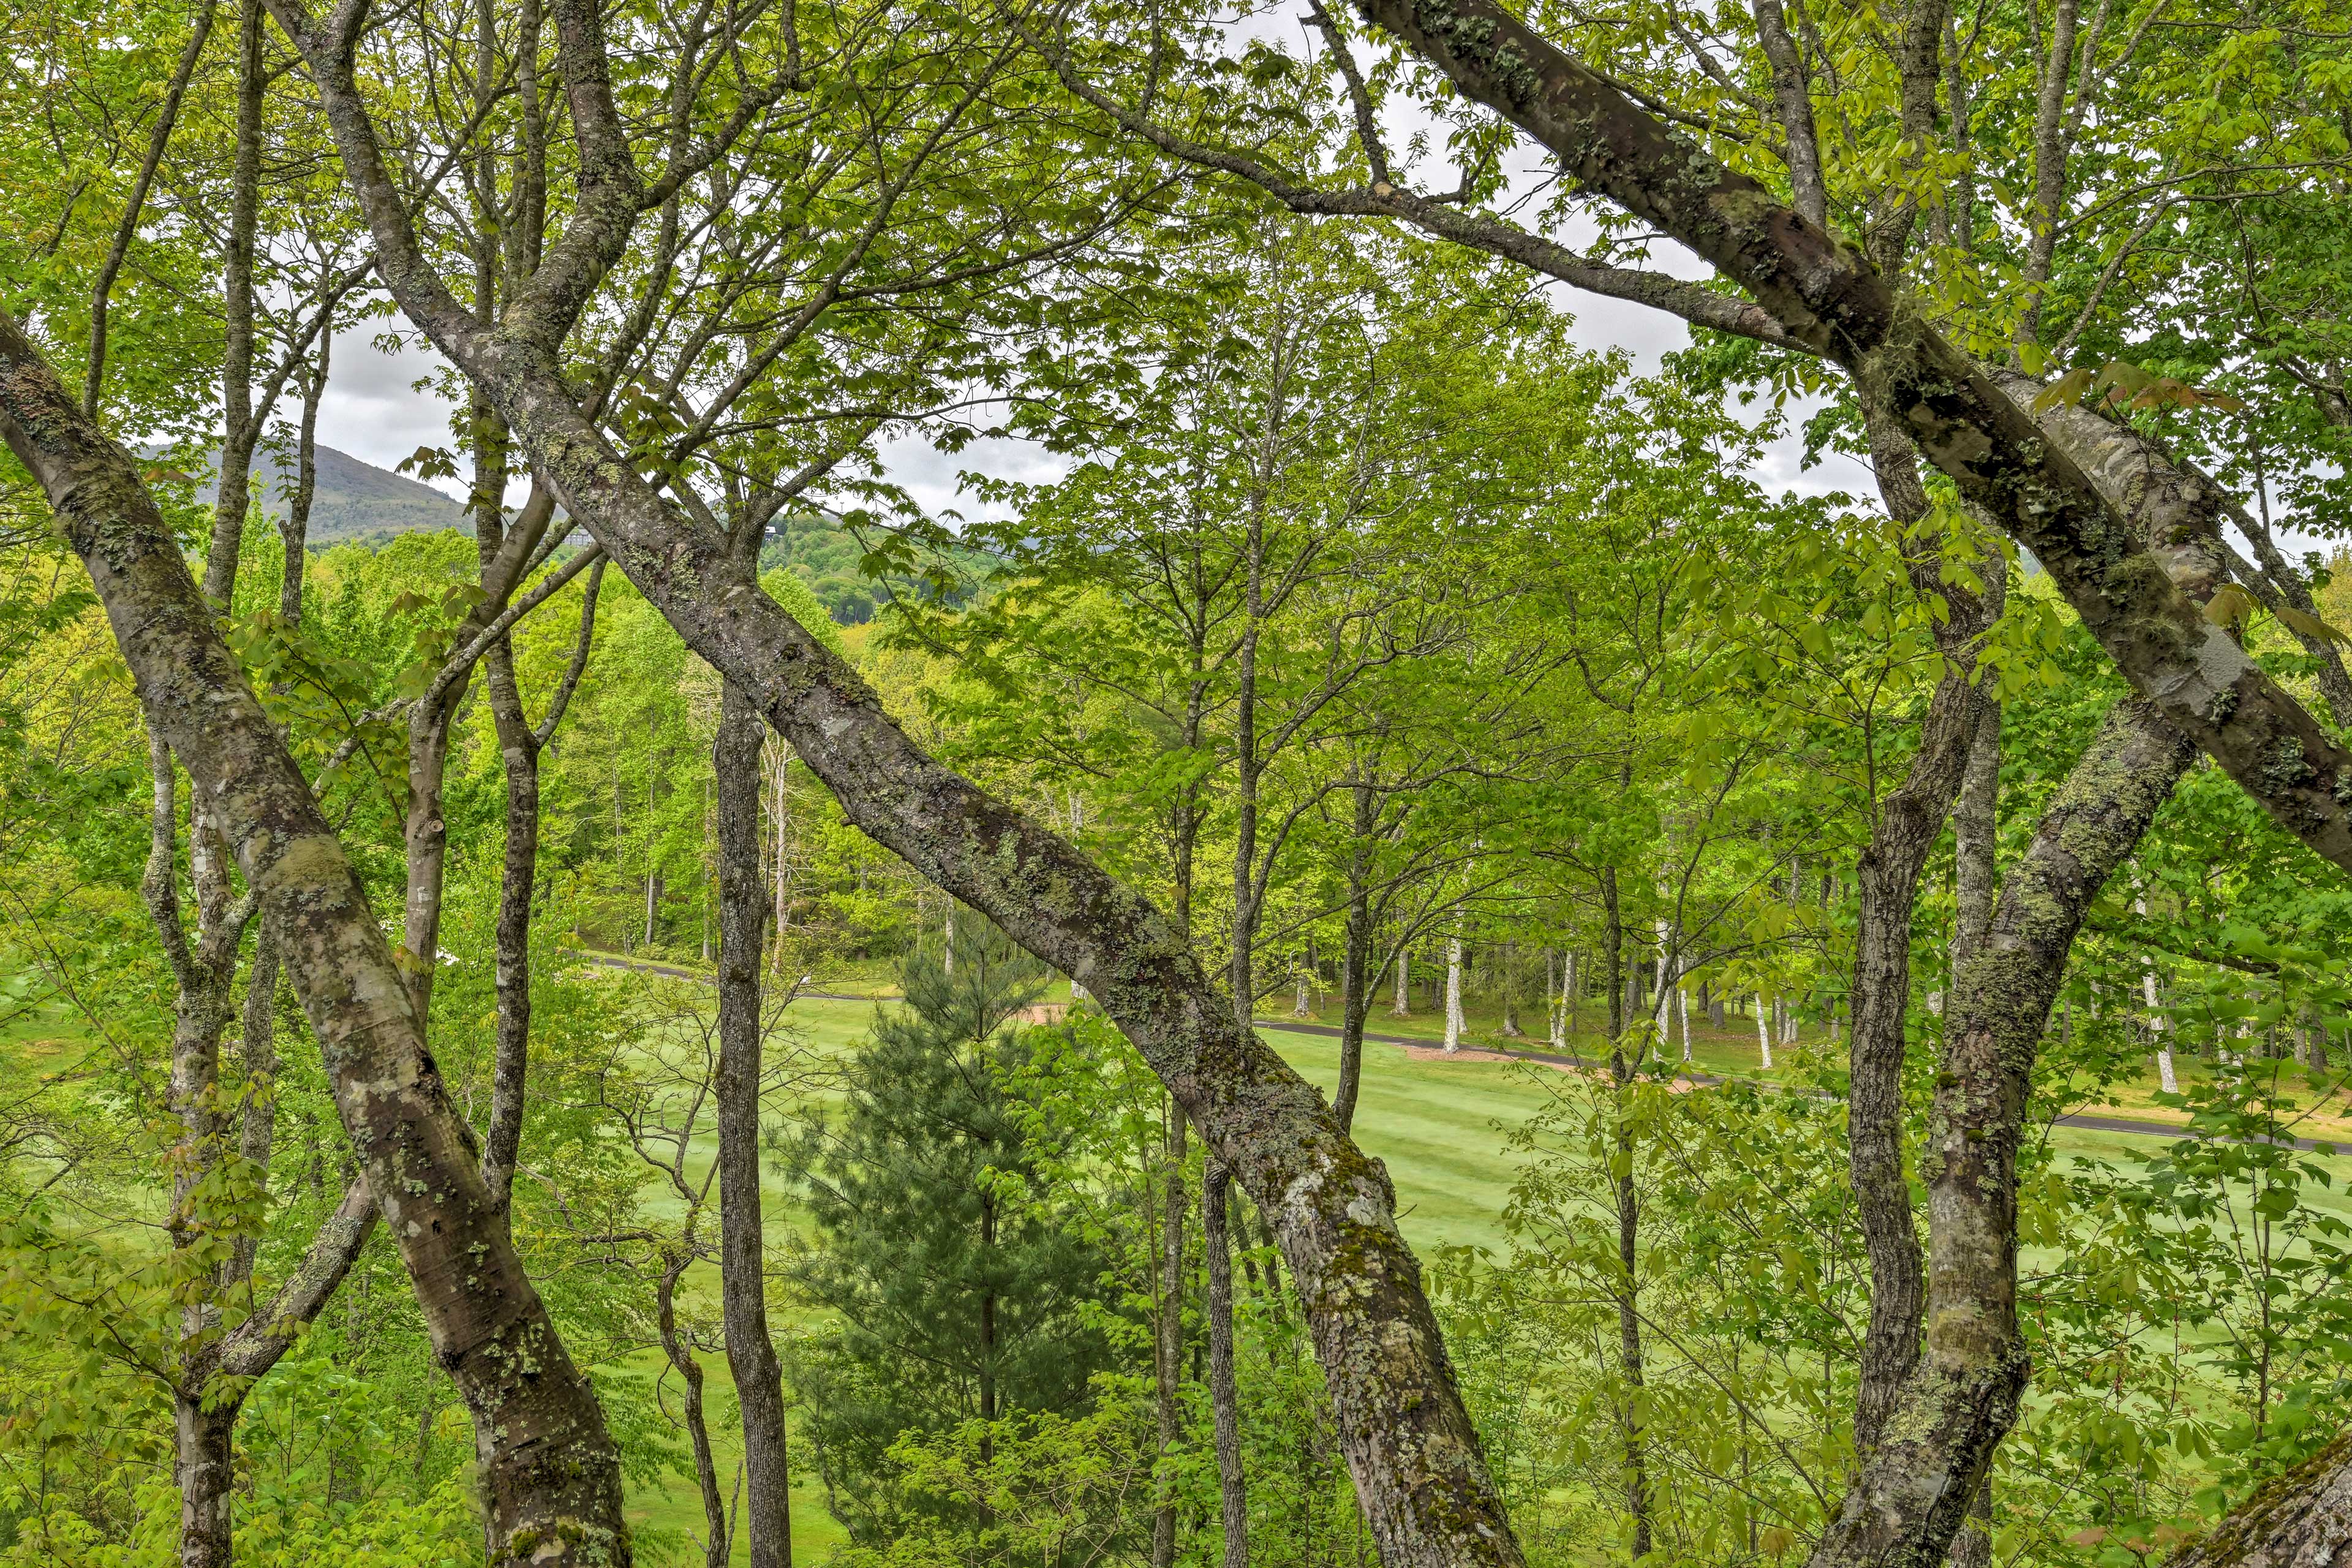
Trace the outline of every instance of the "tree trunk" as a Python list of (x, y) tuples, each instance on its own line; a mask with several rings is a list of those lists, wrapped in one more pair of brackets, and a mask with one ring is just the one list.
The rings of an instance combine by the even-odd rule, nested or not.
[(331, 353), (332, 319), (321, 324), (315, 361), (305, 374), (298, 437), (296, 484), (288, 500), (288, 512), (279, 526), (282, 552), (279, 616), (289, 628), (299, 626), (302, 614), (302, 595), (307, 566), (307, 540), (310, 517), (315, 502), (317, 476), (316, 421), (328, 379)]
[(1225, 1220), (1230, 1198), (1228, 1176), (1221, 1163), (1212, 1158), (1204, 1163), (1203, 1219), (1209, 1349), (1209, 1375), (1223, 1539), (1223, 1568), (1246, 1568), (1248, 1558), (1248, 1511), (1234, 1363), (1232, 1264)]
[(2352, 1554), (2352, 1436), (2340, 1436), (2304, 1462), (2262, 1488), (2205, 1535), (2188, 1545), (2168, 1562), (2168, 1568), (2334, 1568)]
[[(1349, 865), (1348, 899), (1342, 963), (1341, 1026), (1338, 1080), (1332, 1102), (1334, 1119), (1343, 1134), (1350, 1130), (1360, 1088), (1364, 1026), (1369, 1006), (1370, 966), (1373, 932), (1369, 885), (1374, 805), (1371, 790), (1360, 784), (1352, 791), (1354, 838)], [(1403, 963), (1401, 949), (1396, 962)]]
[(1862, 1352), (1855, 1426), (1856, 1452), (1866, 1456), (1878, 1440), (1899, 1392), (1916, 1361), (1925, 1289), (1920, 1248), (1903, 1152), (1902, 1075), (1910, 975), (1911, 925), (1920, 876), (1961, 784), (1977, 724), (1979, 696), (1969, 677), (1956, 670), (1940, 680), (1922, 726), (1921, 742), (1905, 782), (1882, 803), (1878, 822), (1857, 863), (1861, 899), (1852, 991), (1855, 1006), (1850, 1051), (1849, 1134), (1851, 1174), (1871, 1268), (1871, 1317)]
[(1446, 952), (1444, 1050), (1446, 1055), (1455, 1054), (1459, 1049), (1464, 1031), (1465, 1017), (1463, 1004), (1463, 954), (1461, 938), (1455, 935), (1448, 938)]
[(490, 1113), (483, 1156), (483, 1176), (493, 1200), (501, 1209), (509, 1206), (524, 1124), (532, 1008), (530, 938), (541, 821), (540, 743), (524, 709), (508, 644), (503, 640), (488, 654), (486, 682), (502, 754), (506, 805), (499, 899), (495, 927), (497, 1016)]
[(480, 1178), (468, 1134), (425, 1050), (421, 1018), (373, 910), (302, 775), (231, 656), (157, 509), (127, 457), (87, 423), (11, 318), (0, 313), (0, 434), (38, 480), (101, 600), (152, 725), (187, 770), (200, 798), (223, 826), (248, 886), (263, 889), (282, 959), (321, 1047), (343, 1122), (411, 1275), (438, 1358), (465, 1394), (485, 1444), (482, 1491), (494, 1541), (543, 1552), (541, 1563), (628, 1560), (616, 1453), (590, 1386), (563, 1350)]
[(1410, 943), (1401, 942), (1397, 952), (1392, 1004), (1390, 1009), (1391, 1016), (1402, 1018), (1411, 1016), (1410, 995)]
[(1563, 956), (1563, 991), (1562, 1010), (1565, 1016), (1567, 1032), (1561, 1042), (1564, 1048), (1579, 1031), (1581, 993), (1575, 950), (1571, 948)]
[(467, 680), (460, 679), (440, 702), (420, 703), (410, 716), (407, 768), (408, 801), (404, 827), (407, 879), (401, 958), (419, 1024), (428, 1021), (438, 952), (438, 936), (446, 883), (446, 826), (443, 805), (443, 786), (455, 713)]
[[(1612, 1074), (1620, 1104), (1615, 1138), (1620, 1171), (1613, 1183), (1620, 1274), (1614, 1285), (1620, 1335), (1621, 1365), (1626, 1390), (1622, 1415), (1627, 1508), (1632, 1525), (1631, 1555), (1636, 1563), (1650, 1552), (1653, 1544), (1652, 1505), (1645, 1442), (1640, 1413), (1645, 1382), (1642, 1325), (1639, 1309), (1639, 1198), (1633, 1170), (1634, 1149), (1631, 1120), (1623, 1112), (1622, 1102), (1633, 1071), (1624, 1052), (1622, 1026), (1612, 1031)], [(1612, 899), (1610, 915), (1616, 916)]]
[[(1167, 1158), (1160, 1268), (1161, 1282), (1155, 1332), (1156, 1410), (1161, 1454), (1168, 1454), (1181, 1439), (1184, 1221), (1187, 1209), (1187, 1190), (1183, 1173), (1187, 1123), (1182, 1107), (1172, 1103), (1168, 1107), (1165, 1151)], [(1150, 1556), (1151, 1568), (1171, 1568), (1177, 1552), (1177, 1510), (1172, 1490), (1163, 1487), (1154, 1510)]]
[[(275, 1080), (278, 1068), (275, 1031), (277, 990), (280, 971), (275, 939), (266, 921), (257, 935), (242, 1016), (240, 1050), (245, 1078), (245, 1100), (241, 1109), (240, 1157), (266, 1184), (275, 1138)], [(250, 1280), (258, 1237), (249, 1233), (236, 1238), (231, 1261), (222, 1282), (231, 1288)]]
[(175, 1394), (174, 1479), (182, 1499), (179, 1563), (182, 1568), (229, 1568), (232, 1562), (232, 1501), (235, 1487), (233, 1436), (240, 1400), (233, 1397), (208, 1410), (201, 1398), (205, 1372), (194, 1373), (194, 1386), (184, 1388)]
[(1955, 985), (1922, 1162), (1930, 1216), (1925, 1350), (1812, 1560), (1815, 1566), (1861, 1564), (1931, 1568), (1942, 1562), (2000, 1440), (2013, 1420), (2029, 1368), (2016, 1318), (2016, 1164), (2032, 1065), (2074, 937), (2089, 905), (2142, 835), (2195, 752), (2147, 702), (2120, 701), (2046, 807), (2032, 847), (2001, 886), (1989, 938)]
[(675, 1301), (677, 1280), (692, 1261), (692, 1253), (683, 1251), (665, 1264), (656, 1281), (658, 1333), (667, 1357), (684, 1385), (683, 1412), (705, 1523), (705, 1554), (707, 1568), (725, 1568), (730, 1556), (730, 1532), (725, 1501), (720, 1489), (704, 1407), (704, 1373), (676, 1322)]
[(231, 174), (231, 207), (225, 244), (223, 290), (225, 330), (223, 370), (224, 439), (204, 584), (205, 596), (223, 610), (229, 605), (237, 571), (244, 527), (250, 503), (250, 464), (262, 423), (252, 399), (254, 356), (254, 268), (257, 226), (265, 77), (262, 44), (263, 0), (242, 0), (238, 42), (238, 63)]
[(720, 942), (718, 977), (719, 1047), (717, 1080), (721, 1284), (726, 1351), (742, 1414), (748, 1535), (751, 1568), (787, 1568), (791, 1561), (790, 1498), (786, 1406), (765, 1307), (762, 1195), (760, 1184), (760, 1094), (762, 1066), (761, 972), (766, 915), (760, 862), (760, 756), (766, 731), (747, 698), (731, 681), (724, 687), (714, 762), (718, 799)]

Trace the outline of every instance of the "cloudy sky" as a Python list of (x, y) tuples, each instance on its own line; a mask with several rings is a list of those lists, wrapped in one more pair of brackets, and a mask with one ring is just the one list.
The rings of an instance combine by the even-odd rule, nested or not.
[[(451, 405), (436, 395), (428, 384), (440, 361), (429, 349), (410, 348), (386, 354), (373, 342), (380, 322), (339, 336), (334, 348), (333, 376), (319, 415), (320, 443), (389, 469), (424, 446), (451, 446)], [(921, 441), (895, 443), (887, 455), (894, 476), (930, 511), (973, 511), (972, 498), (959, 493), (958, 475), (979, 470), (996, 478), (1039, 480), (1054, 477), (1055, 459), (1024, 442), (978, 442), (950, 457)], [(1688, 333), (1678, 319), (1620, 300), (1578, 294), (1561, 288), (1560, 303), (1576, 316), (1575, 337), (1593, 349), (1622, 348), (1632, 355), (1637, 372), (1654, 372), (1664, 353), (1687, 346)], [(1866, 468), (1851, 459), (1830, 457), (1811, 471), (1800, 471), (1801, 442), (1790, 435), (1770, 448), (1759, 477), (1769, 487), (1815, 492), (1834, 488), (1866, 494), (1871, 485)], [(1684, 252), (1673, 270), (1686, 276), (1704, 276), (1702, 265)], [(445, 479), (437, 487), (462, 496), (462, 485)]]

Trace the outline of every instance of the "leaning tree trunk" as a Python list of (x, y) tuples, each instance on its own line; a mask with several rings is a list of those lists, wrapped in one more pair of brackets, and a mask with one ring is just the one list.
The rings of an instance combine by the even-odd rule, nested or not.
[(598, 19), (583, 0), (551, 5), (583, 163), (568, 227), (490, 331), (478, 331), (425, 253), (383, 160), (356, 79), (355, 37), (286, 0), (268, 0), (308, 64), (345, 174), (376, 246), (377, 269), (404, 311), (498, 407), (542, 478), (698, 655), (739, 686), (835, 795), (849, 820), (936, 883), (988, 916), (1034, 955), (1084, 985), (1119, 1026), (1272, 1225), (1297, 1286), (1368, 1523), (1389, 1564), (1517, 1564), (1523, 1560), (1453, 1373), (1384, 1171), (1339, 1130), (1321, 1097), (1237, 1018), (1241, 1000), (1215, 992), (1181, 933), (1153, 907), (1064, 840), (927, 756), (884, 711), (873, 689), (762, 592), (716, 527), (672, 510), (585, 415), (566, 375), (559, 347), (604, 275), (625, 256), (648, 195), (613, 96)]
[(1852, 375), (1866, 408), (1883, 409), (1914, 446), (1952, 479), (1961, 497), (2032, 552), (2126, 679), (2279, 822), (2324, 858), (2352, 870), (2352, 752), (2337, 742), (2177, 584), (2134, 514), (2137, 509), (2039, 417), (2007, 396), (1983, 367), (1937, 332), (1915, 298), (1898, 291), (1868, 258), (1628, 98), (1622, 89), (1535, 32), (1495, 0), (1363, 0), (1365, 16), (1436, 66), (1464, 93), (1506, 117), (1551, 152), (1568, 175), (1689, 247), (1748, 291), (1787, 341), (1840, 364)]
[(150, 721), (190, 775), (204, 810), (223, 827), (248, 886), (260, 890), (284, 962), (322, 1050), (340, 1113), (415, 1287), (437, 1358), (468, 1402), (482, 1447), (482, 1491), (493, 1547), (540, 1564), (629, 1561), (617, 1453), (591, 1386), (565, 1352), (478, 1170), (471, 1140), (425, 1047), (422, 1020), (373, 908), (300, 771), (254, 696), (131, 460), (84, 418), (13, 320), (0, 313), (0, 434), (44, 489), (66, 537), (89, 572)]
[(2265, 1486), (2209, 1531), (2171, 1559), (2166, 1568), (2342, 1568), (2352, 1560), (2352, 1435), (2346, 1435)]

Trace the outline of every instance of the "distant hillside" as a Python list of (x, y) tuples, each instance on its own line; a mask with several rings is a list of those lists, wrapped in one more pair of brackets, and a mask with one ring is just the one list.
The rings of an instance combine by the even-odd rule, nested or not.
[[(431, 486), (321, 445), (317, 450), (318, 479), (308, 537), (314, 550), (351, 540), (375, 544), (401, 533), (456, 529), (470, 533), (473, 525), (461, 504)], [(808, 583), (836, 622), (856, 626), (872, 618), (878, 605), (895, 593), (921, 592), (911, 582), (893, 576), (877, 582), (858, 571), (865, 546), (826, 516), (809, 514), (776, 519), (761, 558), (761, 569), (786, 566)], [(255, 492), (272, 519), (284, 517), (290, 471), (282, 472), (271, 454), (256, 454)], [(983, 575), (986, 561), (975, 554), (961, 563)]]
[[(322, 445), (316, 451), (317, 479), (308, 536), (314, 548), (351, 540), (379, 540), (404, 532), (472, 528), (462, 504), (430, 486)], [(254, 465), (254, 491), (269, 516), (278, 520), (286, 515), (293, 472), (290, 452), (281, 468), (278, 458), (266, 450), (257, 454)]]

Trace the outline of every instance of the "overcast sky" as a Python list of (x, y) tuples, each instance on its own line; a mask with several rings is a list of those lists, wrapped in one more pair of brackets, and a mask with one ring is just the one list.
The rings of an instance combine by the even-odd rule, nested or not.
[[(429, 379), (439, 360), (429, 349), (408, 349), (388, 355), (373, 343), (379, 322), (340, 335), (334, 348), (332, 380), (320, 409), (320, 443), (389, 469), (424, 446), (450, 447), (452, 406), (418, 384)], [(972, 498), (959, 493), (958, 474), (977, 471), (1001, 479), (1044, 480), (1056, 473), (1055, 459), (1029, 444), (1009, 441), (975, 442), (951, 456), (940, 453), (924, 441), (895, 442), (885, 454), (892, 474), (929, 511), (974, 511)], [(1574, 337), (1590, 348), (1627, 350), (1638, 374), (1654, 372), (1664, 354), (1688, 345), (1688, 331), (1678, 319), (1633, 304), (1559, 289), (1559, 302), (1575, 315)], [(1769, 488), (1815, 492), (1837, 488), (1865, 495), (1871, 488), (1867, 470), (1851, 459), (1831, 457), (1809, 472), (1799, 471), (1801, 443), (1790, 435), (1773, 445), (1758, 477)], [(1703, 276), (1703, 267), (1685, 252), (1672, 269), (1685, 276)], [(445, 479), (436, 487), (462, 498), (463, 484)]]

